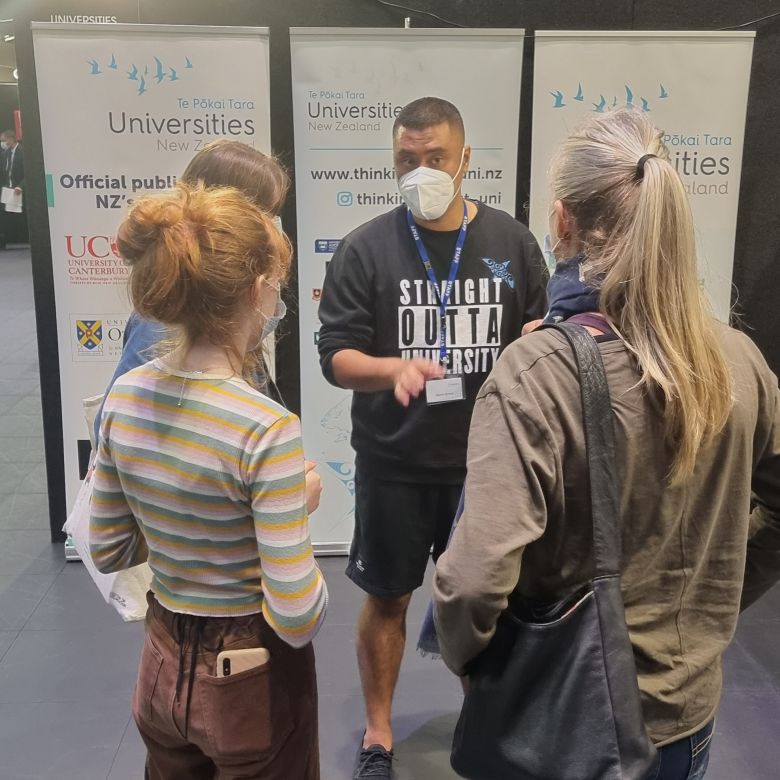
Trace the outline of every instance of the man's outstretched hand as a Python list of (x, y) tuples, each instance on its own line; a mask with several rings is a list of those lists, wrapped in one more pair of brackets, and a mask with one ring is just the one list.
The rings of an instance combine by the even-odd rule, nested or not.
[(395, 378), (394, 394), (397, 401), (404, 407), (408, 407), (412, 399), (417, 398), (424, 390), (426, 381), (430, 379), (439, 379), (444, 377), (445, 373), (443, 367), (437, 363), (419, 358), (411, 360), (404, 360)]

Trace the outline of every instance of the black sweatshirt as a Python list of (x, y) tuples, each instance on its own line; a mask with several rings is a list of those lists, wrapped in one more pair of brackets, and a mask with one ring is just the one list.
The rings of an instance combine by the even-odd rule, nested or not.
[[(406, 409), (396, 402), (393, 391), (354, 393), (352, 407), (352, 442), (360, 469), (369, 469), (374, 476), (391, 481), (456, 484), (464, 480), (469, 423), (476, 396), (503, 348), (520, 336), (523, 323), (545, 316), (547, 275), (539, 248), (529, 230), (506, 213), (478, 203), (478, 213), (469, 224), (467, 237), (447, 310), (449, 353), (448, 371), (465, 376), (466, 400), (428, 407), (424, 393)], [(360, 226), (342, 240), (327, 269), (320, 306), (319, 352), (323, 373), (330, 383), (337, 384), (331, 364), (335, 353), (353, 348), (370, 356), (439, 359), (439, 300), (430, 285), (406, 220), (406, 209), (403, 205)], [(419, 230), (441, 287), (446, 282), (458, 232)]]

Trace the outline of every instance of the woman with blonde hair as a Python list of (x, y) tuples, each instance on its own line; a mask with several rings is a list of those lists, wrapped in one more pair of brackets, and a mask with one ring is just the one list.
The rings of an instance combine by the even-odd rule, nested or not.
[(316, 675), (311, 641), (324, 619), (328, 593), (312, 553), (305, 499), (305, 474), (299, 419), (251, 385), (256, 374), (247, 358), (279, 322), (281, 285), (290, 271), (291, 246), (270, 215), (237, 190), (181, 185), (171, 192), (138, 200), (118, 231), (117, 246), (130, 268), (130, 294), (139, 316), (161, 323), (176, 340), (172, 351), (119, 377), (107, 397), (101, 422), (93, 490), (90, 538), (93, 561), (102, 572), (118, 571), (147, 560), (153, 573), (145, 638), (132, 712), (148, 750), (147, 777), (151, 780), (238, 778), (316, 780), (319, 776)]
[[(623, 604), (647, 732), (658, 750), (658, 761), (648, 780), (684, 780), (704, 777), (722, 684), (721, 659), (735, 631), (739, 612), (774, 584), (780, 575), (780, 399), (777, 381), (750, 338), (713, 320), (698, 280), (693, 221), (686, 193), (658, 131), (642, 111), (621, 110), (592, 118), (568, 137), (552, 167), (551, 247), (557, 262), (549, 284), (550, 306), (546, 324), (567, 320), (586, 328), (596, 339), (609, 386), (616, 453)], [(434, 586), (437, 627), (444, 660), (460, 676), (473, 672), (494, 635), (500, 614), (517, 603), (555, 604), (575, 592), (593, 576), (593, 533), (582, 403), (576, 361), (564, 334), (543, 328), (525, 336), (506, 349), (478, 398), (471, 429), (464, 511), (448, 551), (439, 559)], [(539, 712), (538, 717), (554, 735), (560, 712)]]

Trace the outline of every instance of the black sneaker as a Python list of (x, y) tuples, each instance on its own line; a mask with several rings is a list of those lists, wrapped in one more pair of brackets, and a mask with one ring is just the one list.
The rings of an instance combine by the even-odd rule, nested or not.
[(392, 780), (393, 775), (392, 771), (393, 751), (388, 751), (381, 745), (372, 745), (367, 748), (363, 748), (361, 743), (361, 748), (358, 754), (353, 780), (361, 780), (364, 778), (373, 778), (376, 780)]

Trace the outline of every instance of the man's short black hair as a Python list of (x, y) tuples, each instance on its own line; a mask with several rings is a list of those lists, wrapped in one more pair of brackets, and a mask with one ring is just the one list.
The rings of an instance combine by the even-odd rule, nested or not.
[(4, 130), (0, 135), (6, 137), (12, 137), (16, 140), (16, 135), (15, 130), (11, 129), (7, 129), (9, 130)]
[(445, 122), (465, 137), (465, 131), (462, 117), (457, 107), (448, 101), (437, 97), (424, 97), (413, 101), (405, 106), (395, 119), (393, 126), (393, 138), (400, 127), (416, 130), (422, 130)]

